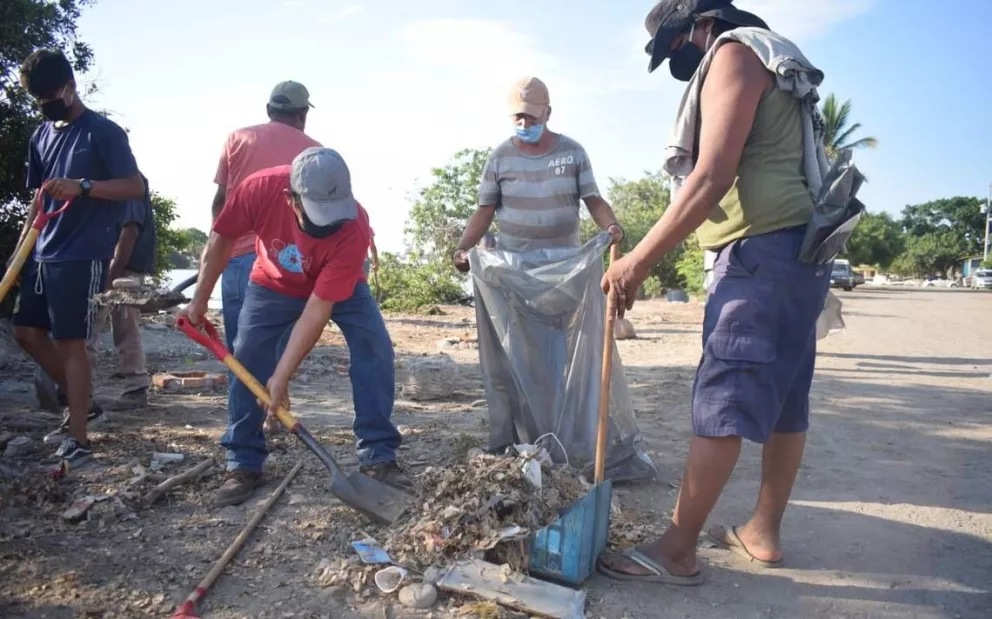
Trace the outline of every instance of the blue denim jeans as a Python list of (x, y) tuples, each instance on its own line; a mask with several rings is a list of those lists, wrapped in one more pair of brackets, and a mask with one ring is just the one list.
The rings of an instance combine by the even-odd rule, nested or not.
[(222, 312), (227, 349), (233, 351), (238, 329), (238, 320), (247, 292), (251, 273), (256, 256), (255, 252), (231, 258), (221, 276)]
[[(394, 461), (402, 438), (391, 421), (395, 387), (393, 346), (378, 307), (365, 281), (356, 285), (352, 298), (334, 304), (331, 318), (342, 331), (350, 352), (350, 376), (355, 414), (353, 429), (357, 439), (357, 456), (360, 465), (365, 466)], [(306, 303), (306, 299), (291, 298), (251, 282), (240, 314), (237, 338), (234, 349), (236, 357), (264, 386), (272, 375), (292, 330)], [(235, 378), (231, 383), (228, 406), (229, 426), (220, 443), (227, 449), (227, 468), (260, 472), (267, 454), (266, 442), (262, 427), (264, 413), (247, 387)]]

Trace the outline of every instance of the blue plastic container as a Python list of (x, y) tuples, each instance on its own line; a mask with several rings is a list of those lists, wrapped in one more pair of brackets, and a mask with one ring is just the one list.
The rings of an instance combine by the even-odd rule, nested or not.
[(535, 532), (530, 536), (528, 555), (530, 573), (535, 576), (572, 586), (580, 586), (594, 573), (597, 560), (605, 549), (608, 537), (612, 491), (612, 480), (605, 480), (562, 513), (559, 519), (550, 525)]

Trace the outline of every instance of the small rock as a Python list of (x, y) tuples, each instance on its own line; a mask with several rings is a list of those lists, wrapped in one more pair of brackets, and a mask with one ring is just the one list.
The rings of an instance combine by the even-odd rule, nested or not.
[(624, 340), (636, 338), (636, 332), (631, 322), (625, 318), (617, 318), (614, 324), (614, 338), (617, 340)]
[(427, 609), (433, 606), (437, 599), (438, 593), (436, 587), (430, 584), (421, 583), (407, 585), (400, 589), (398, 596), (399, 602), (408, 608), (419, 609)]
[(25, 454), (31, 451), (33, 441), (29, 437), (23, 436), (18, 436), (9, 440), (3, 453), (5, 457), (17, 457)]

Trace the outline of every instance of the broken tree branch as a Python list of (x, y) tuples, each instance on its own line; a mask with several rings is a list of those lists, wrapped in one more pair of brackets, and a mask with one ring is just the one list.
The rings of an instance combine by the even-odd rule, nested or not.
[(195, 466), (182, 473), (176, 475), (169, 478), (155, 487), (146, 495), (145, 502), (150, 505), (155, 502), (166, 493), (177, 486), (194, 479), (204, 472), (213, 465), (213, 458), (208, 458)]

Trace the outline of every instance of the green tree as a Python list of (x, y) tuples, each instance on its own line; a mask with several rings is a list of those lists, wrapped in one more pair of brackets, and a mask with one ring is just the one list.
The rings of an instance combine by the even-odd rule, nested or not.
[(175, 255), (183, 255), (190, 251), (193, 245), (193, 238), (184, 230), (173, 228), (172, 224), (178, 217), (175, 202), (152, 190), (151, 195), (151, 202), (156, 229), (157, 238), (154, 277), (159, 280), (170, 270), (177, 267), (175, 260)]
[(0, 5), (0, 146), (0, 255), (7, 257), (13, 252), (31, 195), (25, 187), (25, 159), (31, 134), (42, 120), (30, 96), (20, 88), (18, 71), (21, 63), (30, 53), (39, 48), (63, 49), (78, 75), (84, 72), (91, 66), (93, 55), (89, 46), (76, 39), (77, 22), (82, 7), (91, 4), (92, 0), (1, 0)]
[(433, 305), (454, 303), (466, 296), (459, 280), (452, 275), (453, 267), (439, 262), (405, 261), (394, 253), (384, 252), (380, 254), (379, 281), (379, 295), (382, 308), (389, 311), (409, 312), (416, 311)]
[(853, 265), (874, 265), (886, 270), (901, 253), (906, 249), (906, 237), (899, 223), (886, 213), (864, 213), (846, 245), (845, 257), (849, 259)]
[(492, 149), (466, 149), (457, 153), (447, 165), (431, 170), (432, 182), (418, 192), (410, 211), (406, 231), (409, 249), (414, 260), (450, 266), (450, 257), (456, 247), (468, 218), (478, 206), (478, 191), (483, 168)]
[[(669, 178), (661, 172), (646, 172), (642, 178), (632, 181), (611, 178), (607, 196), (617, 218), (624, 230), (625, 236), (620, 248), (622, 253), (627, 253), (635, 247), (658, 221), (670, 204)], [(649, 297), (661, 294), (667, 289), (685, 287), (686, 281), (676, 267), (684, 251), (681, 247), (666, 256), (651, 271), (642, 288), (642, 295)], [(600, 231), (598, 226), (586, 215), (583, 219), (582, 236), (586, 240)]]
[(929, 234), (941, 235), (946, 232), (953, 234), (956, 238), (955, 246), (960, 246), (963, 254), (983, 254), (986, 218), (981, 209), (985, 201), (976, 197), (958, 197), (938, 200), (916, 205), (907, 205), (902, 212), (902, 226), (909, 236), (920, 237)]
[(685, 243), (683, 252), (676, 265), (677, 271), (685, 283), (684, 286), (687, 293), (694, 296), (703, 296), (706, 292), (704, 284), (704, 253), (698, 242), (696, 235), (691, 235)]
[(928, 277), (943, 276), (952, 268), (957, 266), (966, 252), (959, 236), (949, 231), (931, 232), (918, 236), (910, 236), (907, 240), (905, 252), (894, 261), (892, 267), (898, 273), (905, 275), (912, 275)]
[(831, 93), (824, 99), (821, 111), (826, 124), (824, 137), (825, 149), (829, 158), (834, 159), (839, 151), (850, 149), (869, 148), (877, 148), (878, 140), (874, 137), (863, 137), (854, 139), (854, 134), (862, 128), (860, 123), (851, 123), (851, 100), (839, 104), (835, 95)]

